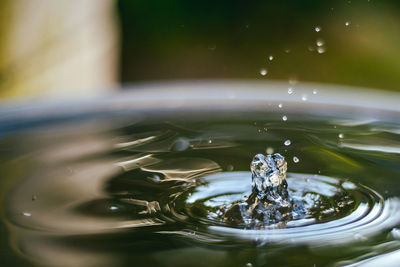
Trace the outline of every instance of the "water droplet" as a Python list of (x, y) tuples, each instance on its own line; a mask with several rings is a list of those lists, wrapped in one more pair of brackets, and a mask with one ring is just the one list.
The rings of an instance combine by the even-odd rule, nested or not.
[(326, 51), (327, 50), (323, 47), (318, 47), (317, 50), (318, 53), (321, 54), (325, 53)]
[(226, 171), (233, 171), (234, 168), (233, 165), (228, 165), (226, 169), (228, 170)]
[(282, 108), (283, 106), (283, 104), (281, 103), (277, 105), (279, 106), (277, 107)]
[(297, 84), (298, 82), (298, 80), (296, 76), (293, 76), (289, 78), (289, 84), (292, 85), (292, 86)]
[(293, 94), (294, 91), (292, 87), (289, 87), (288, 90), (288, 94)]
[(321, 39), (319, 39), (316, 41), (316, 45), (319, 47), (322, 47), (323, 46), (325, 42)]
[(392, 237), (396, 239), (400, 239), (400, 229), (397, 228), (393, 228), (391, 232)]
[(291, 141), (289, 139), (285, 141), (284, 144), (286, 146), (287, 146), (291, 145)]
[(282, 118), (283, 121), (287, 121), (287, 116), (285, 114)]
[(345, 24), (346, 27), (350, 26), (351, 22), (350, 21), (346, 21)]
[(23, 215), (27, 217), (30, 217), (31, 215), (31, 213), (27, 212), (23, 212)]
[(246, 267), (253, 267), (253, 264), (252, 263), (248, 263), (247, 262)]
[(109, 209), (113, 211), (116, 210), (118, 210), (118, 207), (116, 206), (110, 206), (110, 208)]
[(211, 138), (210, 140), (209, 138), (208, 143), (211, 144), (212, 142)]
[(357, 233), (356, 234), (355, 233), (353, 237), (355, 240), (362, 241), (366, 241), (367, 239), (368, 238), (358, 233)]
[(318, 90), (317, 89), (313, 89), (313, 93), (315, 96), (318, 92)]
[(267, 70), (265, 69), (260, 69), (260, 73), (263, 77), (264, 76), (267, 74)]
[(274, 149), (271, 147), (267, 147), (266, 152), (266, 153), (270, 155), (274, 153)]
[(214, 51), (216, 49), (216, 45), (214, 44), (210, 44), (209, 46), (208, 44), (208, 49), (212, 51)]
[(339, 133), (338, 136), (340, 139), (344, 138), (344, 135), (341, 133)]
[(293, 162), (296, 163), (300, 162), (299, 161), (299, 157), (298, 159), (295, 155), (293, 158)]
[(177, 138), (179, 139), (175, 140), (174, 144), (172, 145), (171, 150), (176, 151), (182, 151), (186, 150), (189, 146), (189, 143), (187, 139), (183, 138)]
[(268, 58), (271, 62), (274, 58), (271, 54)]
[(302, 95), (302, 101), (307, 101), (307, 95)]
[(317, 32), (320, 32), (321, 31), (321, 27), (319, 26), (317, 26), (313, 29)]

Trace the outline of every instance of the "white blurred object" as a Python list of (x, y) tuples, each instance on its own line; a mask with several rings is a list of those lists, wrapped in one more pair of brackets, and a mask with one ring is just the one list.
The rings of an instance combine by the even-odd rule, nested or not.
[(3, 15), (1, 20), (0, 71), (2, 78), (0, 82), (0, 97), (34, 98), (39, 97), (66, 98), (88, 96), (110, 90), (117, 83), (118, 73), (118, 34), (114, 0), (83, 0), (79, 1), (61, 0), (54, 1), (44, 0), (13, 0), (0, 5)]

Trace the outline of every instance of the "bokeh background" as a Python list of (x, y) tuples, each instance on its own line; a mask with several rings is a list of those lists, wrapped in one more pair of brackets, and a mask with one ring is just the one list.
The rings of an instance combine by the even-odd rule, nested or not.
[(142, 82), (162, 82), (166, 80), (235, 79), (310, 81), (400, 91), (400, 1), (370, 0), (286, 0), (282, 1), (206, 0), (202, 1), (172, 0), (82, 0), (78, 1), (62, 0), (5, 0), (0, 3), (0, 99), (74, 98), (99, 94), (123, 89), (126, 84)]

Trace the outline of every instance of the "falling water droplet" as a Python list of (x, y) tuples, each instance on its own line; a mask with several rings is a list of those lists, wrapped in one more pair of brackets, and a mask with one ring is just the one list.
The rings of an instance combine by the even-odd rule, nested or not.
[(317, 32), (320, 32), (321, 31), (321, 27), (319, 26), (317, 26), (313, 29)]
[(271, 54), (268, 58), (271, 62), (274, 58)]
[(350, 21), (346, 21), (345, 24), (346, 28), (347, 27), (352, 23)]
[(321, 39), (317, 39), (316, 44), (319, 48), (320, 47), (324, 45), (324, 41)]
[(294, 163), (298, 163), (299, 161), (299, 157), (298, 159), (295, 155), (293, 158)]
[(307, 95), (302, 95), (302, 101), (307, 101)]
[(284, 144), (286, 146), (287, 146), (291, 145), (291, 141), (289, 139), (285, 141)]
[(289, 87), (288, 90), (288, 94), (293, 94), (294, 91), (292, 87)]
[(340, 139), (344, 138), (344, 135), (341, 133), (339, 133), (338, 136)]
[(318, 90), (317, 89), (313, 89), (313, 93), (315, 96), (318, 92)]
[(264, 76), (267, 74), (267, 70), (265, 69), (261, 69), (260, 72), (261, 75)]
[(282, 118), (283, 121), (287, 121), (287, 119), (288, 119), (286, 115), (285, 114)]
[(323, 47), (318, 47), (317, 50), (318, 53), (321, 54), (325, 53), (326, 49)]

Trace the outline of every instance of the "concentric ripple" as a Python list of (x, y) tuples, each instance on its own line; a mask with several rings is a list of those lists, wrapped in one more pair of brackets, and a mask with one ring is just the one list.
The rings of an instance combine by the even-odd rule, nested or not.
[[(204, 178), (205, 184), (196, 188), (196, 191), (186, 200), (189, 215), (207, 225), (210, 232), (221, 237), (236, 237), (242, 239), (254, 240), (263, 243), (299, 243), (326, 244), (343, 243), (366, 240), (372, 236), (399, 223), (400, 219), (400, 201), (396, 198), (385, 200), (378, 193), (367, 187), (338, 179), (322, 176), (302, 174), (289, 174), (288, 180), (289, 190), (293, 198), (304, 202), (307, 209), (307, 215), (305, 219), (291, 221), (284, 224), (273, 225), (263, 230), (255, 229), (241, 229), (224, 225), (221, 209), (228, 208), (234, 202), (242, 199), (249, 195), (251, 187), (248, 183), (250, 172), (237, 172), (233, 173), (221, 173), (208, 176)], [(197, 211), (203, 209), (208, 210), (206, 216), (201, 217)]]

